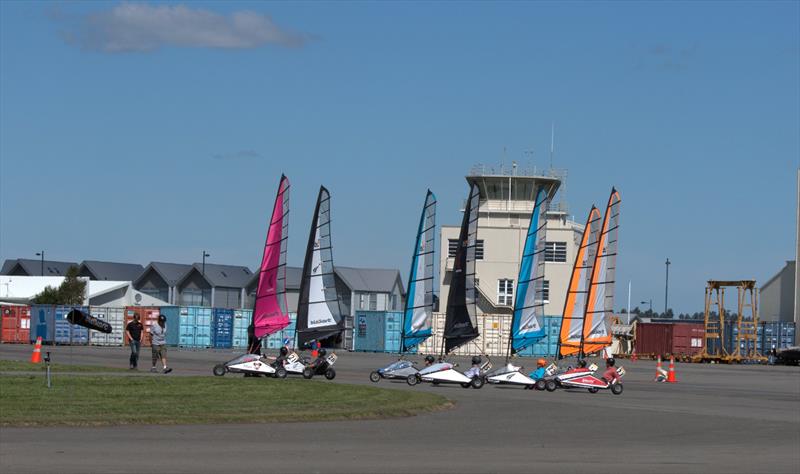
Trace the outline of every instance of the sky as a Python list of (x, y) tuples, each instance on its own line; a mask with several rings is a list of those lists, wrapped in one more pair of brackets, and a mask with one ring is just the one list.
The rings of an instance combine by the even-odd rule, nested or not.
[(613, 184), (622, 195), (616, 307), (624, 307), (630, 280), (633, 303), (652, 299), (654, 309), (663, 310), (665, 258), (671, 259), (669, 305), (677, 312), (702, 311), (705, 280), (754, 278), (763, 283), (795, 256), (797, 170), (800, 165), (800, 2), (311, 2), (61, 3), (0, 1), (0, 259), (34, 256), (41, 249), (53, 260), (171, 261), (196, 263), (205, 249), (211, 262), (257, 267), (280, 173), (291, 178), (290, 264), (300, 266), (319, 184), (331, 191), (334, 259), (340, 265), (407, 269), (425, 190), (437, 193), (440, 224), (459, 224), (459, 208), (468, 191), (464, 177), (475, 164), (549, 167), (550, 125), (555, 124), (554, 167), (569, 170), (564, 198), (579, 222), (593, 203), (603, 207)]

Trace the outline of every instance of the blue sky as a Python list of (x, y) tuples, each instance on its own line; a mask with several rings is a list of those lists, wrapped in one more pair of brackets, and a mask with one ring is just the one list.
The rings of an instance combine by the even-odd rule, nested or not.
[(623, 193), (617, 306), (624, 306), (628, 279), (633, 281), (633, 302), (652, 298), (657, 309), (663, 309), (664, 259), (671, 258), (670, 306), (679, 311), (701, 311), (706, 278), (756, 278), (763, 283), (794, 255), (796, 170), (800, 162), (800, 10), (799, 2), (553, 3), (329, 3), (193, 2), (185, 4), (1, 2), (0, 19), (0, 258), (30, 257), (43, 248), (52, 259), (194, 262), (205, 248), (212, 254), (210, 261), (255, 266), (259, 260), (267, 218), (281, 171), (292, 179), (290, 263), (299, 265), (318, 186), (324, 183), (332, 193), (335, 258), (338, 264), (407, 268), (420, 206), (428, 186), (438, 194), (440, 223), (456, 224), (467, 189), (463, 176), (475, 163), (495, 164), (517, 160), (547, 167), (551, 122), (556, 124), (555, 167), (569, 169), (566, 200), (580, 222), (592, 203), (603, 205), (613, 184)]

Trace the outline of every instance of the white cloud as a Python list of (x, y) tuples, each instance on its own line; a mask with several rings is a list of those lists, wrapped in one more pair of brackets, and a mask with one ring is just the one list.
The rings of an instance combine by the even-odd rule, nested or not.
[(166, 5), (157, 6), (135, 3), (122, 3), (110, 9), (90, 14), (76, 23), (64, 33), (67, 41), (85, 49), (110, 53), (125, 52), (144, 52), (156, 50), (164, 46), (237, 49), (254, 48), (272, 44), (287, 47), (301, 47), (309, 40), (307, 35), (284, 29), (275, 24), (271, 17), (252, 11), (236, 11), (227, 16), (207, 10), (191, 8), (183, 5), (170, 6)]

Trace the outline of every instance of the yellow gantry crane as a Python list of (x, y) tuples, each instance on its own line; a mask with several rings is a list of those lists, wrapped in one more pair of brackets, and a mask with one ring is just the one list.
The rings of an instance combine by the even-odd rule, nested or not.
[[(755, 280), (708, 280), (705, 292), (705, 302), (704, 317), (705, 331), (703, 351), (693, 359), (699, 362), (727, 362), (760, 361), (765, 358), (758, 352), (757, 346), (758, 310), (758, 290)], [(735, 287), (737, 291), (736, 337), (733, 349), (729, 354), (725, 347), (725, 308), (724, 303), (726, 287)], [(710, 314), (715, 310), (716, 316)]]

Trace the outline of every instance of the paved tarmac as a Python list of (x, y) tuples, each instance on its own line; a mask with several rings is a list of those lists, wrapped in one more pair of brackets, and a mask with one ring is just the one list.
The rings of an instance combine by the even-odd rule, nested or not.
[[(390, 473), (399, 472), (453, 472), (698, 473), (800, 473), (800, 370), (796, 367), (677, 365), (678, 385), (653, 383), (653, 361), (621, 362), (627, 370), (624, 394), (615, 396), (605, 390), (593, 395), (585, 391), (538, 392), (512, 387), (487, 386), (480, 390), (449, 386), (408, 386), (403, 382), (380, 381), (380, 386), (402, 390), (429, 390), (455, 400), (456, 408), (438, 413), (388, 420), (248, 425), (130, 426), (98, 428), (3, 428), (0, 438), (0, 470), (5, 473), (49, 472), (104, 473), (155, 471), (161, 473), (250, 472)], [(126, 348), (50, 347), (54, 362), (127, 367)], [(339, 352), (336, 383), (369, 384), (368, 372), (395, 359), (392, 355)], [(176, 371), (168, 376), (210, 375), (213, 364), (233, 357), (234, 351), (189, 351), (170, 348), (169, 361)], [(0, 345), (0, 359), (27, 359), (30, 346)], [(522, 358), (523, 365), (531, 366), (534, 361)], [(266, 378), (264, 383), (281, 383)]]

